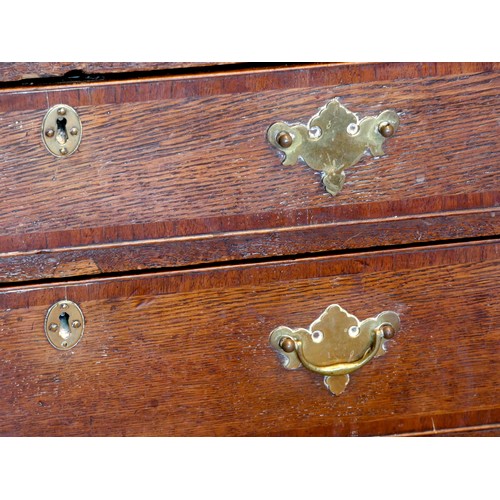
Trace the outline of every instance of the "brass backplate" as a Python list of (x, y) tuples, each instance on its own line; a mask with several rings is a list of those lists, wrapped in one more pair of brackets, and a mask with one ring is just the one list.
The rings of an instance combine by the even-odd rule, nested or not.
[(375, 117), (366, 117), (360, 120), (357, 115), (345, 108), (337, 98), (330, 101), (315, 115), (310, 119), (307, 125), (301, 124), (290, 124), (283, 122), (274, 123), (268, 130), (267, 134), (268, 142), (284, 154), (282, 165), (293, 165), (301, 158), (309, 167), (323, 173), (323, 182), (328, 192), (335, 196), (342, 189), (345, 178), (344, 170), (357, 163), (367, 150), (375, 157), (383, 155), (382, 145), (386, 139), (394, 134), (399, 124), (399, 118), (395, 110), (385, 110)]
[(68, 300), (61, 300), (52, 305), (47, 312), (45, 320), (45, 333), (50, 344), (57, 349), (62, 350), (68, 350), (75, 346), (82, 338), (84, 330), (84, 317), (82, 311), (76, 303)]
[(76, 151), (80, 144), (82, 136), (82, 125), (78, 113), (70, 106), (63, 104), (58, 104), (49, 109), (43, 120), (41, 133), (43, 142), (47, 150), (56, 157), (68, 157)]
[[(360, 321), (337, 304), (332, 304), (307, 328), (301, 328), (293, 329), (286, 326), (280, 326), (271, 332), (270, 339), (271, 346), (281, 355), (283, 367), (292, 370), (303, 366), (316, 373), (324, 374), (324, 383), (333, 394), (341, 394), (349, 382), (349, 374), (363, 366), (367, 360), (378, 357), (385, 354), (387, 338), (382, 335), (383, 327), (389, 327), (392, 334), (398, 333), (400, 326), (400, 318), (395, 312), (389, 311), (382, 312), (375, 317)], [(291, 341), (291, 349), (286, 349), (283, 343), (284, 338)]]

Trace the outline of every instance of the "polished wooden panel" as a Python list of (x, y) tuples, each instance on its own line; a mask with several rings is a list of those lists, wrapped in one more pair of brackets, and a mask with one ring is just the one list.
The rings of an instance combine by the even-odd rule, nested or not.
[[(487, 209), (498, 205), (498, 135), (495, 130), (498, 113), (498, 73), (494, 64), (440, 64), (326, 65), (270, 71), (224, 73), (207, 76), (148, 79), (125, 82), (85, 84), (0, 91), (0, 181), (4, 187), (0, 203), (0, 249), (1, 253), (32, 252), (125, 242), (211, 235), (227, 232), (282, 229), (345, 222), (366, 224), (365, 220), (384, 220), (449, 212)], [(307, 121), (327, 100), (339, 95), (350, 109), (364, 116), (392, 106), (402, 115), (399, 133), (386, 143), (387, 155), (379, 159), (367, 158), (349, 170), (344, 190), (335, 198), (324, 191), (319, 174), (304, 166), (282, 167), (278, 154), (266, 142), (265, 131), (275, 120)], [(81, 115), (85, 133), (79, 151), (67, 159), (54, 158), (45, 151), (40, 139), (40, 125), (47, 107), (61, 101), (76, 107)], [(341, 239), (317, 238), (314, 232), (304, 244), (302, 253), (347, 248), (338, 241), (349, 240), (354, 247), (367, 225)], [(211, 254), (210, 261), (227, 260), (258, 252), (259, 240), (254, 238), (254, 246), (233, 255), (228, 247)], [(465, 237), (498, 234), (489, 223), (483, 233), (479, 224)], [(442, 225), (440, 239), (461, 237), (452, 225)], [(288, 240), (261, 254), (267, 256), (286, 254)], [(388, 232), (383, 244), (400, 244), (399, 230)], [(432, 230), (423, 230), (413, 236), (422, 242), (436, 239)], [(58, 250), (51, 257), (55, 269), (65, 269)], [(126, 269), (140, 268), (143, 264), (129, 260)], [(176, 257), (164, 260), (160, 266), (174, 266)], [(200, 263), (195, 254), (191, 262), (188, 253), (182, 263)], [(15, 279), (15, 274), (3, 273), (3, 280)], [(113, 271), (125, 270), (118, 265)], [(313, 242), (323, 240), (321, 247)], [(458, 226), (467, 226), (465, 219)]]
[[(393, 434), (500, 424), (498, 354), (500, 309), (495, 291), (499, 278), (499, 241), (492, 241), (346, 255), (102, 279), (87, 281), (5, 288), (0, 295), (0, 432), (5, 435), (345, 435)], [(267, 342), (270, 331), (278, 325), (307, 326), (331, 303), (338, 303), (361, 319), (389, 309), (400, 313), (403, 328), (384, 355), (353, 374), (345, 393), (334, 398), (323, 385), (322, 378), (305, 370), (286, 371)], [(62, 297), (77, 301), (83, 309), (87, 325), (83, 340), (70, 352), (55, 351), (44, 338), (43, 323), (48, 306)]]

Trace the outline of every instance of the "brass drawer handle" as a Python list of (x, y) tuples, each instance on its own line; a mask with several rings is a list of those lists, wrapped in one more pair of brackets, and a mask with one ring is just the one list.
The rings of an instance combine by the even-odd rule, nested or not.
[(323, 172), (323, 182), (329, 194), (336, 195), (342, 189), (345, 179), (345, 169), (356, 164), (368, 149), (374, 157), (384, 155), (382, 145), (386, 139), (394, 135), (399, 125), (399, 118), (395, 110), (386, 110), (375, 117), (366, 117), (360, 120), (355, 113), (351, 112), (340, 103), (338, 99), (332, 99), (317, 114), (310, 119), (307, 125), (301, 124), (290, 124), (283, 122), (274, 123), (268, 130), (267, 134), (268, 142), (284, 154), (282, 165), (293, 165), (301, 158), (310, 168)]
[(399, 331), (400, 325), (399, 317), (395, 312), (387, 311), (381, 313), (375, 318), (370, 318), (361, 322), (354, 316), (348, 313), (340, 306), (335, 304), (328, 307), (320, 317), (312, 323), (309, 329), (300, 328), (295, 330), (285, 326), (277, 327), (270, 335), (270, 343), (282, 357), (284, 367), (288, 369), (295, 369), (303, 366), (313, 372), (325, 376), (324, 383), (333, 394), (341, 394), (349, 382), (349, 374), (362, 367), (374, 358), (382, 355), (386, 352), (385, 343)]

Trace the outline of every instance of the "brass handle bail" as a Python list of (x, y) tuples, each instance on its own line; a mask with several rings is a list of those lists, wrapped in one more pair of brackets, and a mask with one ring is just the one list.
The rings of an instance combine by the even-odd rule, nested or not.
[(384, 354), (386, 341), (393, 338), (395, 334), (399, 329), (399, 317), (396, 313), (389, 311), (383, 312), (375, 318), (370, 318), (361, 322), (338, 305), (334, 304), (328, 307), (322, 315), (307, 329), (293, 329), (283, 326), (279, 327), (272, 332), (270, 338), (271, 345), (279, 352), (283, 359), (285, 368), (294, 369), (302, 366), (313, 372), (324, 376), (325, 385), (335, 394), (340, 394), (348, 384), (350, 374), (365, 365), (374, 358)]

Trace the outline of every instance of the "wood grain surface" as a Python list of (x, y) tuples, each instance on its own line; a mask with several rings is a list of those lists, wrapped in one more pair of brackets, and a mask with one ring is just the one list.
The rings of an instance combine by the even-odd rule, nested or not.
[(497, 210), (486, 210), (445, 212), (423, 216), (401, 217), (385, 220), (369, 219), (359, 223), (336, 223), (267, 230), (224, 232), (193, 237), (178, 237), (150, 240), (127, 241), (122, 243), (89, 245), (77, 247), (23, 252), (0, 253), (0, 282), (17, 282), (76, 276), (88, 276), (149, 269), (162, 269), (196, 265), (221, 261), (260, 259), (276, 256), (293, 256), (323, 251), (327, 248), (349, 250), (417, 243), (450, 239), (467, 239), (479, 236), (496, 236), (500, 234), (500, 214)]
[(141, 72), (190, 68), (196, 68), (210, 66), (215, 66), (228, 63), (202, 62), (0, 62), (0, 82), (5, 82), (23, 80), (30, 80), (44, 78), (62, 77), (70, 73), (77, 71), (85, 75), (117, 73)]
[[(302, 253), (366, 247), (365, 232), (376, 234), (379, 222), (385, 235), (381, 244), (389, 245), (498, 234), (498, 221), (485, 211), (498, 205), (498, 72), (495, 64), (340, 64), (276, 70), (241, 71), (202, 75), (22, 89), (0, 90), (0, 183), (4, 190), (0, 202), (0, 278), (4, 281), (101, 273), (152, 267), (166, 267), (262, 256), (289, 255), (289, 245)], [(364, 117), (394, 107), (402, 119), (397, 135), (386, 142), (386, 156), (376, 159), (367, 157), (348, 171), (343, 191), (334, 198), (326, 192), (317, 173), (303, 165), (283, 167), (277, 154), (266, 141), (266, 130), (274, 121), (305, 122), (332, 97), (340, 97), (347, 107)], [(41, 144), (40, 125), (47, 109), (60, 101), (76, 107), (83, 122), (83, 139), (78, 152), (68, 158), (53, 158)], [(151, 255), (151, 243), (158, 257), (138, 259), (119, 251), (110, 258), (109, 245), (144, 241), (144, 256)], [(218, 244), (207, 252), (203, 241), (223, 233), (238, 233), (236, 244)], [(437, 216), (442, 213), (456, 217), (453, 223), (426, 224), (416, 220), (423, 215)], [(185, 252), (172, 250), (172, 238), (198, 237)], [(295, 233), (270, 245), (257, 232), (269, 235), (277, 230)], [(308, 236), (297, 238), (295, 228), (304, 229)], [(411, 218), (410, 224), (398, 223), (397, 218)]]
[[(361, 435), (417, 433), (500, 424), (498, 348), (500, 344), (500, 311), (498, 295), (500, 241), (491, 241), (303, 259), (92, 280), (5, 288), (0, 294), (0, 427), (1, 435), (218, 435)], [(345, 393), (334, 398), (323, 385), (322, 378), (303, 369), (286, 371), (269, 345), (269, 334), (276, 326), (306, 327), (331, 303), (338, 303), (361, 319), (392, 309), (400, 315), (402, 328), (384, 356), (374, 360), (352, 375)], [(82, 341), (72, 351), (60, 352), (49, 346), (43, 331), (44, 316), (51, 304), (63, 297), (78, 302), (84, 313), (87, 327)]]
[(427, 432), (411, 433), (396, 435), (399, 437), (472, 437), (500, 437), (500, 425), (495, 424), (491, 425), (474, 426), (451, 429), (444, 429), (428, 431)]

